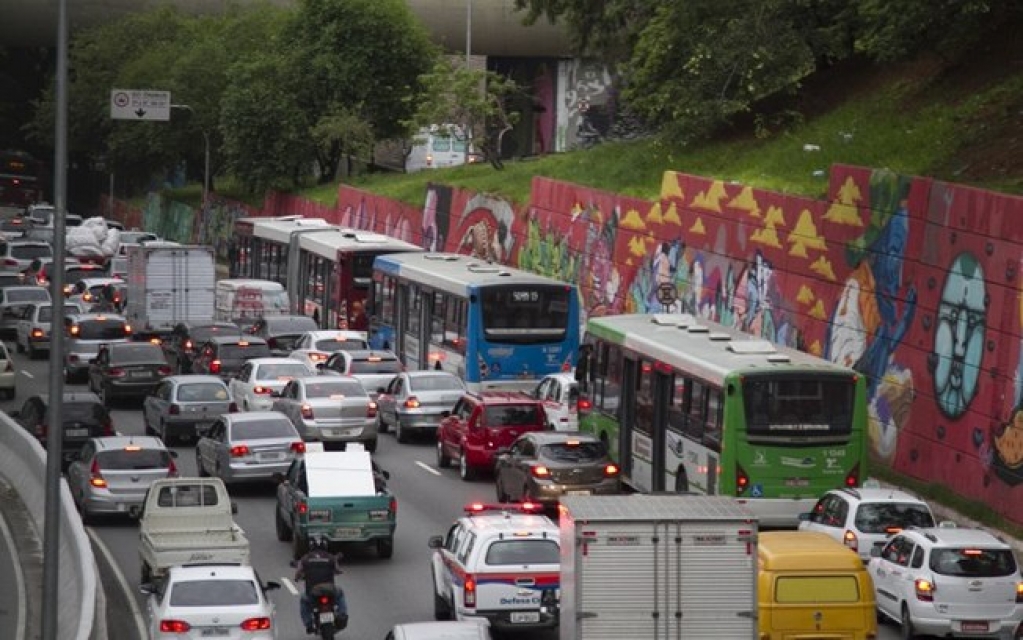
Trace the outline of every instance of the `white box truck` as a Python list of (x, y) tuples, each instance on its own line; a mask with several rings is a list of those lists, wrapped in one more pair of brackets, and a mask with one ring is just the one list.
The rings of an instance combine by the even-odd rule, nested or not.
[(757, 636), (757, 549), (758, 523), (754, 514), (730, 498), (717, 496), (636, 494), (608, 496), (566, 496), (561, 499), (560, 640), (755, 640)]
[(178, 323), (206, 323), (212, 321), (214, 313), (216, 273), (214, 249), (209, 246), (184, 245), (172, 246), (156, 246), (141, 245), (128, 247), (127, 301), (125, 315), (137, 335), (170, 333)]

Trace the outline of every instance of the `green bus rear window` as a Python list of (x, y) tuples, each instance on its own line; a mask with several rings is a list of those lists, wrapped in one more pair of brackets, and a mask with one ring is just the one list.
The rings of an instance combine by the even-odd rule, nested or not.
[(855, 576), (792, 576), (778, 578), (775, 587), (775, 601), (780, 604), (811, 604), (834, 603), (852, 603), (859, 602), (860, 598), (858, 583)]

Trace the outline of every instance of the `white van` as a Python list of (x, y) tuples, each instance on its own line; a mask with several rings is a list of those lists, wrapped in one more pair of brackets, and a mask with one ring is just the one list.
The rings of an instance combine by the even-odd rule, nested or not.
[(253, 326), (262, 316), (290, 314), (288, 294), (280, 283), (268, 280), (248, 279), (225, 279), (217, 281), (215, 291), (215, 320), (236, 323), (244, 329)]
[(456, 125), (433, 125), (429, 127), (421, 128), (419, 132), (413, 139), (413, 147), (406, 160), (406, 172), (411, 173), (427, 169), (445, 168), (465, 164), (468, 158), (468, 143), (460, 127)]

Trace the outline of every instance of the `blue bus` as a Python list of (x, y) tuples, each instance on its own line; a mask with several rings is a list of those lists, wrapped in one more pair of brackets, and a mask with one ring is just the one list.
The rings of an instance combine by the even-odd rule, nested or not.
[(470, 390), (479, 391), (488, 389), (531, 390), (544, 375), (573, 369), (580, 342), (580, 304), (575, 285), (463, 255), (439, 253), (403, 253), (382, 255), (374, 259), (370, 330), (370, 341), (373, 348), (391, 349), (401, 357), (407, 370), (440, 369), (460, 375)]

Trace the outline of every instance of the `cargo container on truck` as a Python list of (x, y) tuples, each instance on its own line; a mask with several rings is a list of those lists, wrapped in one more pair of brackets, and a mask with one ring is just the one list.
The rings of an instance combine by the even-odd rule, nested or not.
[(160, 246), (138, 245), (128, 249), (128, 282), (125, 315), (137, 336), (170, 334), (179, 323), (210, 323), (214, 314), (216, 276), (214, 249), (209, 246), (184, 245), (174, 246)]
[(636, 495), (562, 497), (560, 525), (561, 557), (560, 640), (754, 640), (757, 636), (757, 548), (758, 524), (754, 514), (729, 497), (690, 495)]

